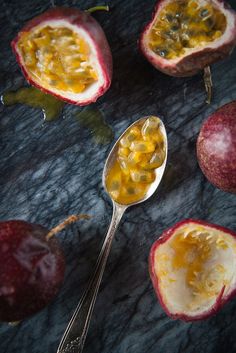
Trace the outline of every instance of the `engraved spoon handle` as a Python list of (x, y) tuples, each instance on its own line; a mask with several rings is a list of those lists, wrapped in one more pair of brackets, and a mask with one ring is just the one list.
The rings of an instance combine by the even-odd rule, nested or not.
[(91, 278), (89, 284), (77, 306), (73, 315), (68, 325), (60, 343), (58, 348), (57, 353), (82, 353), (93, 310), (97, 295), (100, 285), (111, 246), (116, 230), (123, 215), (127, 207), (123, 206), (113, 203), (113, 213), (111, 222), (97, 261), (94, 273)]

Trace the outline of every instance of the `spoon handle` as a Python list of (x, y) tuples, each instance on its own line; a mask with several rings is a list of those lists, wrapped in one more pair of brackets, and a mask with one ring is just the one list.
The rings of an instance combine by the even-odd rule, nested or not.
[(111, 247), (112, 241), (114, 237), (116, 230), (123, 215), (127, 207), (113, 203), (113, 213), (111, 222), (97, 261), (94, 273), (91, 278), (89, 284), (77, 306), (73, 315), (68, 325), (60, 343), (58, 348), (57, 353), (82, 353), (94, 306), (104, 271), (107, 260)]

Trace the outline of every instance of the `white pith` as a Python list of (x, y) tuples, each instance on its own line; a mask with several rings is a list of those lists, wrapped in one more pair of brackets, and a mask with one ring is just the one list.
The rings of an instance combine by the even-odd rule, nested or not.
[[(41, 80), (32, 75), (28, 71), (27, 73), (30, 79), (38, 84), (42, 87), (50, 90), (57, 95), (68, 99), (72, 101), (81, 102), (85, 102), (83, 101), (89, 100), (96, 96), (100, 88), (104, 86), (105, 82), (103, 71), (98, 59), (98, 53), (93, 41), (89, 34), (82, 27), (76, 26), (64, 20), (49, 20), (51, 21), (46, 21), (32, 29), (35, 32), (47, 26), (59, 28), (61, 27), (70, 29), (74, 32), (78, 34), (81, 38), (83, 38), (88, 45), (90, 49), (89, 59), (88, 60), (91, 65), (97, 73), (98, 79), (93, 83), (86, 87), (85, 91), (78, 93), (74, 93), (66, 91), (60, 90), (54, 87), (50, 88), (44, 84)], [(23, 57), (18, 47), (16, 49), (21, 58), (24, 67), (26, 67)]]
[(220, 4), (214, 0), (198, 0), (198, 4), (202, 5), (211, 3), (213, 7), (220, 10), (225, 16), (227, 18), (225, 30), (221, 37), (218, 38), (211, 42), (206, 43), (201, 45), (194, 48), (185, 48), (185, 52), (184, 55), (171, 59), (166, 59), (153, 52), (153, 51), (150, 47), (149, 43), (150, 33), (155, 23), (160, 11), (169, 3), (174, 1), (172, 0), (166, 0), (161, 3), (155, 16), (151, 23), (148, 27), (144, 34), (143, 39), (143, 46), (148, 56), (154, 60), (158, 57), (158, 60), (166, 66), (171, 66), (175, 64), (180, 61), (184, 57), (190, 55), (197, 52), (202, 49), (212, 48), (212, 49), (220, 47), (230, 41), (234, 35), (233, 31), (234, 31), (236, 21), (235, 16), (232, 12), (225, 8), (224, 9), (224, 4)]
[[(158, 280), (158, 289), (163, 303), (169, 312), (174, 315), (178, 315), (197, 316), (209, 311), (215, 304), (224, 286), (223, 298), (229, 296), (236, 286), (236, 241), (234, 237), (229, 234), (223, 232), (212, 228), (192, 223), (179, 227), (174, 235), (170, 237), (167, 241), (157, 247), (154, 256), (154, 270)], [(202, 279), (210, 280), (213, 278), (216, 282), (213, 288), (215, 293), (210, 295), (205, 292), (194, 291), (193, 287), (187, 283), (186, 278), (187, 269), (183, 267), (177, 269), (172, 267), (172, 260), (175, 255), (175, 251), (171, 246), (172, 241), (181, 235), (187, 237), (191, 231), (195, 231), (196, 236), (204, 237), (207, 240), (210, 247), (210, 256), (204, 264), (201, 273), (196, 273), (196, 283), (201, 286)], [(221, 248), (222, 239), (228, 248)], [(195, 257), (193, 253), (188, 260), (191, 262), (191, 256)], [(209, 278), (210, 272), (213, 277)]]

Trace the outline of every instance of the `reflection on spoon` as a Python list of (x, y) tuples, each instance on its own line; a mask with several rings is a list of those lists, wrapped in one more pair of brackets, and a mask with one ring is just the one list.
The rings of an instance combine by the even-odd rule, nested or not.
[(59, 345), (57, 353), (82, 353), (87, 333), (95, 302), (102, 278), (114, 235), (125, 210), (129, 207), (147, 200), (156, 190), (162, 178), (165, 168), (167, 157), (167, 137), (165, 128), (163, 123), (159, 118), (151, 116), (140, 119), (130, 126), (120, 137), (112, 149), (106, 161), (103, 172), (103, 184), (111, 198), (113, 203), (113, 214), (111, 222), (95, 267), (95, 271), (70, 321)]

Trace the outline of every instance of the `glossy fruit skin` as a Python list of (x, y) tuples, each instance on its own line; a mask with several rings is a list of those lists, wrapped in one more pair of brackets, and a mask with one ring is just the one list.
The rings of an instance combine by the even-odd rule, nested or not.
[[(29, 83), (45, 92), (55, 96), (71, 104), (82, 106), (87, 105), (94, 102), (108, 90), (111, 84), (113, 69), (112, 57), (109, 45), (103, 30), (97, 21), (88, 13), (75, 8), (55, 7), (50, 9), (26, 23), (22, 29), (11, 43), (11, 46), (17, 61), (25, 77)], [(25, 66), (18, 50), (17, 49), (18, 42), (22, 34), (29, 32), (35, 27), (46, 22), (50, 25), (50, 22), (55, 20), (62, 20), (83, 29), (89, 35), (95, 46), (98, 61), (99, 61), (104, 79), (104, 84), (99, 89), (94, 96), (79, 102), (67, 98), (61, 95), (57, 94), (52, 90), (46, 89), (42, 87), (30, 77)]]
[(200, 167), (208, 180), (217, 187), (227, 192), (236, 193), (236, 100), (221, 107), (204, 122), (201, 128), (197, 141), (197, 156)]
[(10, 322), (22, 320), (34, 314), (44, 308), (56, 295), (63, 282), (65, 267), (65, 261), (63, 253), (58, 242), (54, 236), (47, 241), (45, 237), (48, 232), (48, 230), (39, 225), (32, 224), (19, 220), (8, 220), (10, 221), (0, 222), (0, 321)]
[(206, 319), (214, 315), (231, 299), (236, 296), (236, 288), (230, 292), (227, 296), (224, 296), (224, 286), (216, 300), (215, 305), (208, 310), (199, 315), (191, 316), (184, 314), (174, 314), (169, 311), (162, 298), (160, 289), (159, 288), (159, 281), (156, 275), (155, 270), (155, 254), (156, 250), (161, 244), (165, 243), (168, 239), (172, 237), (179, 228), (190, 223), (193, 224), (205, 226), (217, 230), (224, 232), (236, 238), (236, 233), (229, 229), (218, 225), (206, 222), (201, 220), (191, 219), (186, 219), (177, 223), (171, 227), (165, 230), (162, 234), (153, 244), (150, 251), (149, 258), (149, 272), (154, 289), (157, 297), (163, 309), (170, 318), (175, 319), (179, 319), (188, 322), (193, 321), (197, 321), (201, 320)]
[(223, 0), (212, 0), (213, 4), (220, 8), (224, 9), (234, 17), (233, 22), (232, 30), (228, 38), (219, 46), (215, 48), (211, 48), (208, 46), (196, 52), (176, 59), (174, 63), (162, 58), (147, 48), (147, 44), (145, 40), (146, 36), (154, 21), (158, 13), (162, 6), (167, 0), (159, 0), (156, 4), (153, 13), (151, 21), (146, 25), (140, 37), (139, 43), (139, 47), (141, 52), (152, 65), (157, 69), (168, 75), (178, 77), (186, 77), (195, 75), (206, 67), (216, 62), (225, 58), (230, 55), (236, 45), (236, 12)]

